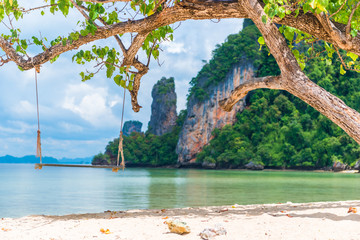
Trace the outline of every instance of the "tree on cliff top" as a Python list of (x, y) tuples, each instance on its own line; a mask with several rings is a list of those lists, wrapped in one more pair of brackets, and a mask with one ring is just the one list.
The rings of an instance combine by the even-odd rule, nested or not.
[[(282, 73), (278, 76), (269, 76), (261, 78), (254, 78), (237, 87), (230, 97), (221, 101), (222, 108), (228, 110), (249, 91), (260, 88), (280, 89), (285, 90), (298, 97), (326, 116), (348, 133), (356, 141), (360, 144), (360, 114), (347, 106), (343, 101), (312, 82), (302, 71), (308, 58), (320, 57), (330, 65), (333, 53), (339, 55), (342, 75), (347, 70), (360, 71), (358, 56), (360, 52), (360, 37), (357, 32), (360, 28), (360, 2), (353, 0), (256, 0), (222, 1), (212, 0), (208, 1), (196, 0), (85, 0), (44, 0), (44, 5), (28, 9), (21, 8), (17, 0), (1, 0), (0, 5), (0, 19), (9, 29), (9, 33), (3, 33), (0, 38), (0, 46), (4, 53), (0, 59), (1, 63), (15, 62), (22, 71), (34, 68), (39, 71), (42, 64), (48, 61), (55, 61), (60, 54), (77, 49), (85, 44), (110, 37), (114, 37), (118, 44), (118, 50), (110, 46), (101, 47), (94, 45), (91, 50), (80, 50), (72, 58), (77, 63), (94, 62), (95, 68), (90, 72), (80, 73), (83, 81), (89, 80), (102, 69), (106, 70), (106, 76), (113, 79), (117, 84), (128, 89), (131, 95), (133, 110), (138, 112), (140, 108), (137, 98), (141, 77), (147, 73), (150, 59), (159, 57), (159, 44), (163, 41), (172, 39), (172, 28), (168, 25), (189, 19), (250, 18), (256, 25), (263, 36), (258, 39), (260, 45), (265, 45), (276, 60)], [(22, 39), (20, 29), (14, 28), (12, 23), (22, 18), (26, 18), (26, 13), (37, 10), (43, 16), (47, 10), (54, 14), (62, 13), (65, 17), (72, 11), (77, 11), (85, 18), (77, 24), (79, 29), (50, 41), (41, 36), (34, 36), (30, 39)], [(298, 48), (300, 42), (308, 43), (311, 47), (305, 52)], [(38, 46), (38, 53), (31, 56), (28, 45)], [(137, 55), (141, 48), (144, 53), (144, 60), (139, 60)], [(123, 42), (131, 42), (127, 48)], [(281, 24), (280, 29), (274, 24)], [(31, 54), (35, 51), (31, 47)]]

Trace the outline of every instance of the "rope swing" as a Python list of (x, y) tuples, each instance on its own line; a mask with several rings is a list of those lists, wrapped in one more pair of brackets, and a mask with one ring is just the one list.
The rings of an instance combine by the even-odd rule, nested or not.
[[(40, 66), (34, 66), (35, 72), (35, 80), (36, 94), (37, 116), (38, 129), (37, 130), (37, 140), (36, 157), (40, 157), (40, 163), (36, 164), (35, 165), (35, 169), (42, 169), (43, 166), (60, 167), (74, 167), (97, 168), (112, 168), (113, 173), (114, 172), (118, 172), (118, 171), (121, 167), (123, 171), (125, 167), (125, 160), (123, 150), (123, 130), (122, 132), (123, 124), (123, 120), (125, 105), (126, 88), (124, 87), (123, 103), (122, 108), (121, 121), (121, 125), (119, 138), (119, 142), (116, 166), (111, 166), (107, 165), (101, 166), (88, 165), (72, 164), (52, 164), (42, 163), (41, 139), (41, 138), (39, 110), (38, 89), (38, 87), (37, 74), (40, 73)], [(122, 160), (121, 161), (120, 165), (119, 166), (120, 155)]]
[(36, 66), (34, 67), (35, 71), (35, 77), (36, 95), (37, 115), (37, 121), (38, 125), (37, 134), (37, 140), (36, 157), (40, 157), (40, 165), (35, 165), (35, 168), (38, 169), (42, 169), (42, 159), (41, 142), (41, 138), (40, 133), (41, 135), (40, 126), (39, 109), (38, 92), (37, 75), (39, 72), (40, 74), (40, 67), (38, 66)]
[(117, 157), (117, 168), (113, 168), (113, 171), (116, 172), (119, 170), (119, 164), (120, 154), (122, 159), (120, 166), (120, 169), (121, 167), (123, 171), (125, 167), (125, 162), (123, 150), (123, 130), (122, 132), (123, 126), (123, 120), (125, 104), (126, 89), (124, 86), (123, 103), (122, 107), (121, 124), (119, 138), (118, 152)]

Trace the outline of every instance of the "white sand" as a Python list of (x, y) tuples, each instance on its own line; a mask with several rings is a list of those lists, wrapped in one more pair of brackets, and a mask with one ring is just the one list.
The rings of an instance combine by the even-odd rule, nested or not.
[[(31, 216), (15, 219), (8, 218), (0, 219), (0, 240), (8, 240), (38, 240), (99, 239), (146, 240), (150, 239), (157, 240), (164, 239), (173, 240), (182, 239), (186, 240), (201, 239), (199, 234), (204, 228), (211, 227), (219, 223), (227, 230), (227, 235), (217, 236), (215, 240), (229, 239), (233, 240), (246, 239), (256, 240), (265, 239), (307, 239), (339, 239), (343, 240), (360, 239), (360, 213), (348, 213), (349, 207), (355, 207), (360, 211), (360, 201), (344, 201), (342, 202), (330, 202), (297, 204), (293, 203), (281, 204), (250, 205), (231, 207), (233, 206), (197, 208), (154, 210), (133, 210), (119, 213), (109, 212), (94, 214), (89, 214), (58, 216)], [(169, 232), (168, 228), (164, 221), (177, 218), (185, 221), (191, 229), (191, 233), (186, 235), (179, 235)], [(111, 234), (101, 233), (100, 228), (110, 229)]]

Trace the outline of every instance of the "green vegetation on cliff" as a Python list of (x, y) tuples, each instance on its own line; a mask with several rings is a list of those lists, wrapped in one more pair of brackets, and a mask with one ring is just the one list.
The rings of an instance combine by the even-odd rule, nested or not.
[(226, 40), (222, 45), (217, 44), (215, 49), (212, 53), (213, 57), (209, 62), (204, 65), (195, 78), (190, 81), (191, 88), (190, 86), (188, 97), (188, 101), (191, 97), (195, 97), (200, 102), (208, 97), (207, 92), (208, 88), (223, 81), (231, 68), (238, 63), (249, 63), (253, 65), (255, 69), (258, 69), (257, 75), (262, 74), (262, 75), (275, 74), (280, 74), (274, 58), (268, 55), (268, 51), (263, 47), (259, 52), (259, 44), (256, 42), (260, 35), (258, 30), (251, 20), (245, 19), (244, 28), (240, 33), (229, 35)]
[[(159, 136), (149, 133), (140, 133), (134, 132), (129, 136), (124, 136), (123, 144), (125, 161), (129, 164), (135, 164), (141, 166), (157, 166), (174, 165), (177, 161), (177, 155), (175, 151), (181, 129), (186, 116), (186, 111), (184, 110), (179, 113), (176, 125), (171, 132)], [(110, 141), (106, 147), (105, 153), (100, 153), (94, 157), (93, 164), (103, 164), (116, 165), (116, 162), (118, 150), (119, 139), (117, 138), (112, 141)]]
[[(335, 160), (352, 165), (360, 158), (360, 146), (354, 141), (342, 130), (307, 104), (287, 92), (266, 89), (253, 91), (247, 96), (247, 108), (242, 112), (237, 114), (237, 120), (232, 126), (228, 125), (221, 130), (217, 129), (212, 133), (214, 137), (206, 147), (197, 156), (197, 162), (216, 163), (217, 167), (223, 168), (234, 167), (232, 168), (242, 167), (250, 161), (263, 164), (268, 167), (289, 168), (320, 168), (330, 166)], [(360, 74), (348, 71), (344, 76), (340, 74), (339, 64), (328, 65), (323, 61), (313, 59), (307, 63), (305, 71), (308, 77), (333, 94), (344, 100), (347, 105), (359, 111), (360, 107)], [(261, 52), (259, 67), (257, 76), (277, 75), (279, 70), (273, 58), (268, 56)], [(233, 63), (233, 55), (242, 54), (252, 56), (253, 52), (244, 49), (221, 59), (226, 63)], [(224, 44), (216, 50), (213, 60), (217, 58), (216, 53), (228, 52), (228, 44)], [(256, 31), (255, 26), (249, 26), (243, 30), (243, 33)], [(219, 71), (208, 76), (208, 84), (212, 84), (214, 77)], [(251, 35), (251, 38), (260, 37), (258, 31), (256, 36)], [(339, 61), (335, 57), (332, 62)], [(251, 45), (250, 49), (257, 49)], [(220, 54), (225, 57), (228, 55)], [(227, 40), (235, 39), (235, 37)]]

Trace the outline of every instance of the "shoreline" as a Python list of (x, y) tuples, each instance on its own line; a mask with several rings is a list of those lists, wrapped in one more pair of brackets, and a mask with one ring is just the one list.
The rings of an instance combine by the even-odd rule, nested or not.
[[(9, 239), (50, 239), (54, 240), (71, 239), (121, 239), (125, 240), (136, 239), (142, 240), (155, 239), (183, 239), (190, 240), (201, 239), (199, 233), (205, 228), (212, 228), (218, 223), (227, 231), (226, 235), (215, 236), (214, 240), (237, 239), (360, 239), (360, 231), (358, 227), (360, 220), (360, 213), (347, 213), (350, 207), (360, 209), (360, 200), (353, 200), (349, 201), (298, 203), (259, 204), (249, 205), (238, 205), (207, 207), (148, 210), (106, 211), (102, 213), (75, 214), (60, 216), (52, 216), (36, 215), (19, 218), (6, 218), (0, 219), (0, 239), (4, 240)], [(186, 235), (171, 234), (165, 222), (172, 219), (178, 219), (187, 223), (192, 231)], [(109, 229), (110, 234), (101, 233), (102, 228), (106, 230)]]
[[(265, 172), (269, 171), (278, 172), (319, 172), (332, 173), (330, 172), (337, 173), (349, 173), (351, 174), (356, 173), (360, 173), (360, 170), (351, 169), (339, 171), (319, 169), (313, 169), (303, 168), (305, 169), (297, 168), (284, 168), (286, 169), (278, 168), (269, 168), (267, 167), (261, 170), (248, 169), (244, 168), (214, 168), (198, 167), (189, 165), (181, 166), (180, 167), (175, 165), (157, 166), (144, 165), (140, 164), (139, 165), (135, 164), (127, 164), (125, 168), (134, 169), (140, 168), (159, 169), (184, 169), (207, 170), (217, 170), (224, 171), (228, 170), (239, 171), (253, 171), (260, 172), (264, 171)], [(1, 164), (8, 165), (18, 165), (16, 164), (25, 165), (34, 165), (34, 166), (39, 163), (0, 163), (1, 166)], [(89, 166), (111, 166), (109, 165), (97, 165), (85, 164), (81, 164), (80, 165)], [(59, 164), (62, 165), (79, 165), (79, 164)], [(65, 166), (63, 167), (67, 167), (69, 166)]]

